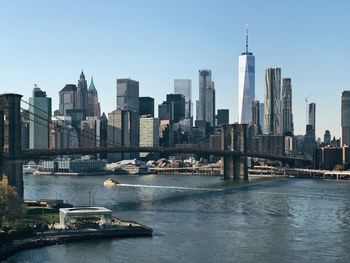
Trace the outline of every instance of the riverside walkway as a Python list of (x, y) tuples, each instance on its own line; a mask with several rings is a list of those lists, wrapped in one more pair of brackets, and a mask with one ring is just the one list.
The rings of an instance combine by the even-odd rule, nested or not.
[(94, 239), (109, 238), (136, 237), (143, 237), (152, 236), (153, 230), (150, 228), (134, 221), (124, 221), (115, 217), (115, 223), (112, 227), (95, 229), (79, 229), (75, 230), (59, 229), (41, 232), (37, 232), (36, 236), (34, 237), (21, 240), (16, 240), (0, 248), (0, 261), (4, 260), (22, 251), (31, 249), (40, 248), (48, 246)]

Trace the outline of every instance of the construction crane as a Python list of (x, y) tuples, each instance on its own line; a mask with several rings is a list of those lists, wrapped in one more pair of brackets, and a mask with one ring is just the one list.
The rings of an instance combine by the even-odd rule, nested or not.
[(306, 98), (305, 96), (306, 110), (306, 125), (308, 125), (308, 101), (311, 96), (312, 93), (310, 93)]

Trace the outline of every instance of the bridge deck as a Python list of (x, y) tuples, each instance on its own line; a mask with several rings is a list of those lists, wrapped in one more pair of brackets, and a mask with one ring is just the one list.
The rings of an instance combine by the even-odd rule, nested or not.
[[(278, 156), (266, 154), (245, 152), (241, 152), (225, 150), (194, 149), (190, 148), (161, 147), (148, 147), (126, 146), (116, 146), (114, 147), (106, 147), (84, 148), (77, 148), (55, 149), (42, 149), (24, 150), (22, 153), (21, 159), (39, 159), (41, 158), (58, 156), (80, 154), (87, 154), (110, 153), (142, 152), (152, 152), (172, 154), (181, 153), (188, 154), (211, 155), (225, 157), (223, 156), (234, 157), (249, 157), (280, 161), (287, 162), (292, 162), (311, 163), (311, 160), (286, 156)], [(6, 156), (3, 157), (6, 159)]]

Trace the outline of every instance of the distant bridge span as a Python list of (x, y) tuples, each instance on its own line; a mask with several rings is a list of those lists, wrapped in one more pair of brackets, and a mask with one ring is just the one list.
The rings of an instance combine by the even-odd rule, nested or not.
[(101, 153), (118, 153), (141, 152), (152, 152), (172, 154), (182, 153), (187, 154), (212, 155), (216, 156), (225, 157), (249, 157), (265, 159), (286, 162), (298, 162), (310, 165), (311, 161), (307, 159), (291, 157), (287, 156), (278, 156), (266, 154), (245, 152), (241, 152), (226, 150), (216, 150), (202, 149), (186, 148), (164, 147), (148, 147), (126, 146), (115, 146), (111, 147), (105, 147), (83, 148), (74, 148), (52, 149), (44, 149), (22, 150), (22, 159), (39, 159), (41, 158), (58, 156), (79, 154), (86, 155)]

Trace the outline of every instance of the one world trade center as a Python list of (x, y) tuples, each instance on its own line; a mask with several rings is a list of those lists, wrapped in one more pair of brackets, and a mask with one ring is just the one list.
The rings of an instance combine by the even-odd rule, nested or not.
[(239, 56), (238, 89), (238, 123), (250, 123), (252, 120), (252, 103), (255, 98), (255, 57), (252, 53), (248, 51), (248, 28), (246, 34), (246, 50)]

